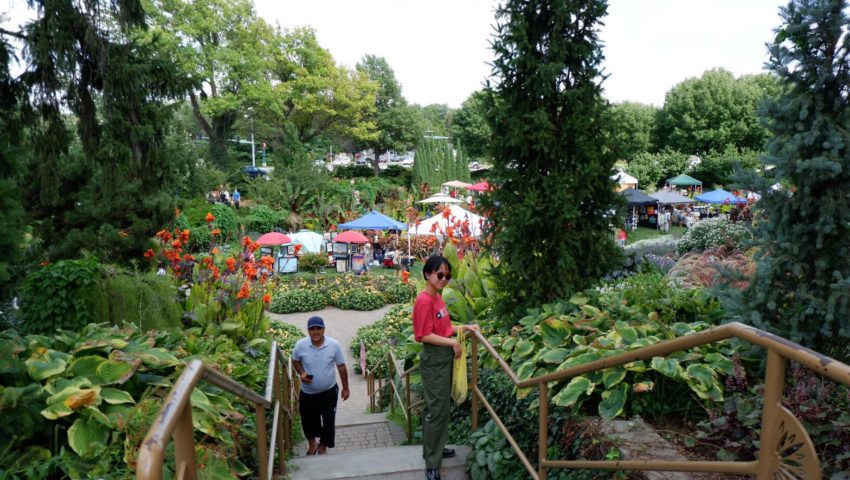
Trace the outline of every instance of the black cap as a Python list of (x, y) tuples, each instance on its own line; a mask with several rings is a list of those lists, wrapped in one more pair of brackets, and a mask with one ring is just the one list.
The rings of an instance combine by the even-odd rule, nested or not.
[(322, 318), (318, 316), (313, 316), (308, 319), (307, 324), (307, 328), (318, 327), (325, 328), (324, 322)]

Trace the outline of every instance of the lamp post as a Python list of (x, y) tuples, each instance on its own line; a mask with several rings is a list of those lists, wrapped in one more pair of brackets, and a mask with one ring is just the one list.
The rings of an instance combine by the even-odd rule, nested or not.
[(252, 167), (256, 167), (255, 151), (254, 134), (254, 116), (253, 107), (248, 107), (247, 109), (248, 113), (244, 116), (247, 118), (250, 118), (251, 143), (252, 163)]

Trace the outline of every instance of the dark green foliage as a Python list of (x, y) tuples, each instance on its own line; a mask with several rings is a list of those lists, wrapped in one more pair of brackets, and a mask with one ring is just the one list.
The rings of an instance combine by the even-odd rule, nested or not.
[(333, 174), (333, 178), (344, 179), (371, 177), (375, 176), (373, 168), (366, 165), (349, 165), (347, 166), (339, 166), (334, 169)]
[(100, 266), (94, 258), (89, 258), (82, 260), (62, 260), (31, 272), (21, 286), (21, 314), (22, 324), (20, 330), (27, 333), (49, 334), (61, 329), (74, 330), (79, 331), (85, 324), (101, 320), (96, 317), (96, 304), (104, 303), (103, 299), (96, 299), (99, 295), (97, 281), (100, 277)]
[(275, 292), (269, 307), (269, 311), (282, 314), (300, 312), (307, 312), (320, 310), (327, 306), (327, 300), (324, 294), (320, 291), (316, 289), (304, 288), (295, 289)]
[(451, 135), (456, 142), (464, 147), (470, 157), (477, 159), (490, 158), (490, 152), (491, 130), (485, 116), (484, 91), (476, 91), (471, 94), (451, 117), (451, 124), (450, 129)]
[(385, 299), (381, 292), (371, 289), (351, 289), (346, 292), (335, 299), (334, 306), (344, 310), (351, 310), (366, 311), (378, 309), (384, 305)]
[[(212, 237), (209, 226), (206, 224), (204, 219), (198, 220), (193, 226), (189, 222), (189, 216), (185, 213), (183, 213), (175, 219), (174, 224), (175, 228), (181, 231), (188, 229), (190, 232), (189, 241), (184, 247), (185, 251), (193, 253), (204, 252), (208, 251), (212, 241)], [(212, 206), (206, 203), (207, 210)]]
[[(847, 3), (842, 0), (792, 1), (782, 12), (783, 22), (770, 49), (770, 68), (786, 86), (785, 94), (767, 106), (768, 127), (773, 135), (765, 163), (774, 167), (766, 170), (764, 181), (754, 185), (763, 195), (758, 205), (767, 218), (757, 224), (756, 237), (761, 245), (756, 258), (758, 271), (743, 300), (732, 305), (746, 305), (746, 311), (738, 310), (737, 317), (820, 351), (831, 351), (831, 345), (845, 345), (850, 334), (850, 186), (850, 39), (848, 31)], [(777, 183), (783, 185), (780, 191), (770, 187)]]
[(609, 112), (609, 138), (608, 145), (615, 157), (622, 160), (631, 160), (638, 154), (642, 153), (655, 152), (653, 137), (656, 125), (656, 120), (659, 111), (657, 107), (633, 102), (623, 102), (612, 106)]
[(23, 107), (24, 93), (19, 82), (10, 75), (9, 66), (11, 47), (0, 36), (0, 213), (0, 249), (3, 253), (0, 263), (0, 301), (9, 298), (10, 288), (17, 281), (13, 277), (12, 267), (21, 255), (25, 225), (21, 194), (16, 181), (22, 166), (21, 159), (27, 149), (20, 148), (23, 118), (27, 112)]
[(764, 153), (750, 150), (738, 150), (731, 146), (721, 152), (711, 152), (701, 156), (701, 162), (686, 173), (691, 176), (703, 182), (703, 191), (707, 191), (716, 187), (722, 186), (727, 187), (731, 185), (734, 179), (736, 167), (747, 171), (754, 171), (760, 166), (760, 158)]
[(256, 232), (262, 234), (274, 231), (274, 227), (279, 226), (280, 215), (267, 205), (257, 205), (251, 209), (246, 226), (249, 231)]
[[(185, 137), (169, 135), (173, 106), (167, 105), (184, 94), (190, 82), (176, 74), (176, 66), (157, 36), (148, 35), (144, 30), (144, 14), (138, 1), (89, 4), (35, 1), (38, 15), (25, 29), (24, 65), (29, 67), (21, 76), (24, 85), (32, 94), (26, 97), (39, 114), (37, 121), (29, 122), (33, 158), (23, 186), (34, 225), (33, 235), (46, 241), (48, 255), (52, 260), (77, 257), (83, 249), (118, 262), (137, 258), (147, 247), (148, 238), (172, 215), (179, 170), (188, 165), (177, 146)], [(70, 126), (76, 128), (76, 142)]]
[(428, 191), (437, 191), (444, 182), (453, 180), (470, 181), (468, 161), (460, 148), (455, 149), (453, 145), (446, 140), (425, 138), (418, 144), (416, 151), (416, 156), (412, 172), (414, 184), (420, 187), (428, 186)]
[(736, 78), (725, 69), (708, 70), (699, 78), (690, 78), (676, 85), (668, 92), (657, 122), (657, 143), (660, 147), (692, 154), (701, 155), (711, 151), (722, 151), (729, 147), (740, 149), (762, 150), (769, 134), (758, 119), (757, 110), (761, 102), (774, 92), (776, 88), (768, 88), (772, 79), (764, 74), (762, 78), (746, 77)]
[(603, 57), (597, 34), (598, 23), (608, 10), (604, 1), (555, 1), (509, 1), (497, 11), (497, 38), (493, 41), (495, 86), (488, 86), (487, 110), (493, 133), (493, 165), (489, 178), (496, 188), (491, 194), (482, 196), (482, 205), (491, 221), (492, 247), (502, 261), (494, 278), (501, 293), (497, 308), (500, 315), (518, 317), (525, 308), (540, 305), (588, 287), (620, 263), (621, 250), (616, 247), (608, 226), (619, 222), (608, 215), (623, 201), (613, 190), (611, 176), (614, 159), (605, 149), (604, 122), (606, 104), (601, 95), (601, 64)]
[(20, 332), (50, 334), (60, 329), (79, 331), (85, 324), (93, 322), (106, 322), (120, 326), (127, 322), (143, 329), (173, 330), (181, 328), (182, 310), (177, 302), (177, 292), (169, 278), (150, 273), (142, 275), (130, 274), (100, 265), (95, 259), (89, 258), (82, 260), (62, 260), (32, 272), (23, 283), (21, 289), (21, 320)]
[(215, 219), (212, 223), (213, 228), (219, 229), (221, 233), (221, 238), (236, 238), (240, 234), (239, 230), (239, 226), (234, 208), (220, 203), (212, 206), (211, 212), (215, 218)]
[(664, 151), (657, 153), (639, 153), (628, 163), (627, 173), (638, 179), (639, 188), (644, 189), (652, 190), (663, 186), (666, 180), (685, 172), (687, 169), (689, 155), (674, 151)]
[[(388, 367), (386, 360), (387, 352), (392, 351), (398, 360), (402, 360), (402, 355), (409, 329), (412, 328), (412, 307), (408, 305), (398, 305), (389, 310), (383, 318), (371, 324), (365, 325), (358, 329), (350, 345), (352, 358), (359, 359), (361, 352), (361, 344), (366, 348), (366, 368), (378, 375), (387, 375)], [(355, 372), (361, 373), (359, 361), (354, 364)]]

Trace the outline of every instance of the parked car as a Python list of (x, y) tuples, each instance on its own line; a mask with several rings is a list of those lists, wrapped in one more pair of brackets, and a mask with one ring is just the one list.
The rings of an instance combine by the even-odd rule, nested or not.
[(267, 172), (259, 167), (253, 166), (245, 166), (240, 170), (245, 174), (251, 179), (255, 179), (259, 177), (265, 177), (267, 174)]

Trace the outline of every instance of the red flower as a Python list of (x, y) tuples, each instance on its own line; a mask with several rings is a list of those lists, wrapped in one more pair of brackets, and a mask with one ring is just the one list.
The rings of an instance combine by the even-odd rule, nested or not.
[(257, 270), (255, 266), (252, 262), (245, 262), (247, 263), (243, 264), (243, 269), (246, 274), (249, 278), (256, 278), (257, 274)]
[(236, 271), (235, 263), (235, 259), (231, 257), (227, 258), (226, 262), (227, 268), (229, 271), (234, 272)]
[(172, 248), (179, 249), (183, 246), (179, 240), (176, 240), (171, 243)]
[(45, 267), (49, 266), (50, 262), (45, 260), (45, 261), (40, 262), (40, 266)]
[(451, 215), (451, 210), (448, 208), (444, 208), (444, 209), (442, 212), (442, 217), (448, 220)]
[(211, 235), (216, 236), (221, 234), (220, 229), (216, 228), (211, 231)]
[(336, 227), (335, 225), (331, 225), (329, 230), (331, 231), (329, 232), (335, 232), (337, 228)]
[(180, 241), (185, 244), (188, 243), (190, 235), (190, 231), (188, 229), (184, 229), (181, 233), (180, 231), (179, 237)]
[(213, 247), (211, 251), (212, 254), (215, 255), (219, 254), (219, 249), (217, 247)]
[(248, 247), (250, 246), (252, 242), (250, 238), (251, 237), (246, 236), (244, 237), (243, 238), (242, 243), (243, 247)]
[(300, 249), (301, 251), (302, 245), (300, 244), (296, 244), (294, 247), (294, 251), (296, 256), (299, 255)]
[(212, 277), (212, 278), (214, 281), (219, 279), (220, 277), (220, 272), (218, 268), (219, 267), (213, 266), (211, 267)]
[(156, 235), (160, 240), (163, 243), (168, 243), (172, 238), (171, 233), (168, 231), (163, 229), (156, 233)]
[(262, 299), (265, 305), (269, 305), (271, 301), (271, 297), (269, 294), (265, 294)]
[(271, 269), (272, 268), (274, 263), (274, 259), (270, 256), (262, 256), (260, 260), (260, 264), (265, 268), (267, 269)]
[(185, 254), (182, 259), (186, 262), (193, 262), (195, 261), (195, 257), (189, 254)]
[(207, 223), (212, 223), (215, 219), (211, 212), (208, 212), (205, 219)]
[(151, 249), (150, 248), (144, 253), (144, 257), (149, 260), (155, 256), (155, 252)]
[(239, 292), (238, 291), (237, 298), (240, 299), (245, 299), (250, 297), (250, 286), (248, 281), (245, 281), (242, 285)]
[(402, 281), (404, 284), (408, 284), (409, 282), (409, 272), (405, 270), (406, 271), (402, 271)]

